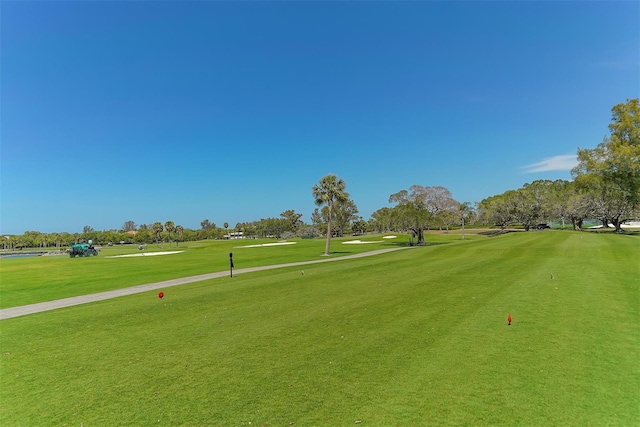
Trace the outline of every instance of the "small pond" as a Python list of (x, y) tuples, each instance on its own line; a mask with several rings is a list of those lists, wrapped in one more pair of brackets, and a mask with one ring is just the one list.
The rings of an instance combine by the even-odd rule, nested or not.
[(0, 254), (0, 258), (2, 259), (9, 258), (23, 258), (41, 256), (41, 254), (39, 253), (25, 253), (23, 254)]

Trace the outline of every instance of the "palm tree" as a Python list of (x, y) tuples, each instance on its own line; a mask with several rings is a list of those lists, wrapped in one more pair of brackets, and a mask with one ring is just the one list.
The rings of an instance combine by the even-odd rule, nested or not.
[(171, 246), (171, 233), (175, 228), (174, 222), (172, 221), (166, 221), (164, 225), (165, 230), (168, 232), (169, 242), (169, 249)]
[[(224, 222), (223, 227), (225, 228), (225, 232), (227, 230), (229, 226), (228, 222)], [(231, 238), (230, 237), (227, 233), (227, 238)]]
[(184, 232), (184, 228), (180, 225), (177, 225), (175, 228), (175, 232), (178, 237), (176, 239), (176, 247), (178, 247), (179, 237), (181, 237), (182, 236)]
[(469, 216), (472, 212), (472, 208), (470, 203), (468, 202), (464, 202), (459, 205), (459, 213), (461, 218), (462, 224), (462, 238), (464, 241), (465, 237), (464, 233), (465, 231), (465, 218)]
[(326, 204), (328, 208), (328, 215), (326, 241), (325, 251), (324, 255), (329, 256), (330, 241), (332, 232), (331, 227), (331, 221), (333, 214), (332, 209), (335, 202), (344, 203), (349, 199), (349, 194), (345, 192), (346, 185), (344, 180), (332, 174), (328, 174), (321, 179), (319, 183), (313, 186), (312, 191), (316, 206), (322, 206)]
[(162, 234), (163, 229), (163, 225), (159, 222), (155, 222), (151, 227), (156, 243), (157, 246), (159, 246), (158, 243), (158, 237), (161, 232)]

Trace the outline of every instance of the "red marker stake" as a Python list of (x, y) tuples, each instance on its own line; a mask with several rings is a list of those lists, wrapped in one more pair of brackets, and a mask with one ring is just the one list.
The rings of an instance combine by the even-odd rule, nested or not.
[(508, 322), (508, 326), (510, 326), (512, 321), (512, 319), (511, 314), (508, 314), (508, 319), (507, 317)]

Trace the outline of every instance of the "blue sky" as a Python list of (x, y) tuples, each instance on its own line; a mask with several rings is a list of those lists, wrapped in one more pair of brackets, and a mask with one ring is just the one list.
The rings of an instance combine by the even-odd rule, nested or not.
[(458, 202), (475, 202), (538, 179), (569, 179), (577, 148), (594, 148), (608, 133), (612, 106), (640, 95), (640, 2), (142, 2), (2, 2), (0, 6), (1, 234), (20, 234), (27, 230), (80, 232), (86, 224), (98, 230), (117, 229), (130, 219), (138, 224), (169, 221), (196, 230), (204, 218), (220, 225), (276, 217), (289, 208), (301, 213), (307, 223), (315, 207), (310, 188), (329, 172), (346, 180), (347, 189), (365, 219), (388, 203), (389, 195), (414, 184), (447, 187)]

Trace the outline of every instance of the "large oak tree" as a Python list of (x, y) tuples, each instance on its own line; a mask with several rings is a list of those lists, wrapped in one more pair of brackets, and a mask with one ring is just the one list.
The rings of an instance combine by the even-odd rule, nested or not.
[(602, 218), (605, 226), (611, 221), (619, 232), (621, 223), (634, 217), (640, 204), (640, 106), (638, 98), (616, 105), (612, 109), (612, 123), (608, 126), (611, 134), (593, 149), (578, 149), (578, 156), (579, 164), (571, 171), (582, 191), (595, 195), (597, 215)]
[(407, 190), (402, 190), (389, 196), (389, 202), (398, 204), (393, 208), (394, 214), (394, 221), (398, 227), (410, 230), (417, 238), (419, 244), (424, 244), (424, 229), (429, 228), (430, 224), (446, 211), (459, 205), (454, 200), (449, 190), (442, 186), (425, 187), (418, 185), (413, 185)]

